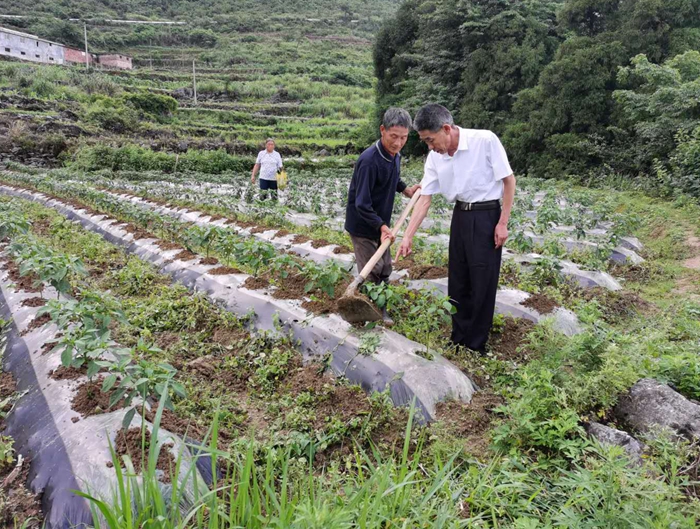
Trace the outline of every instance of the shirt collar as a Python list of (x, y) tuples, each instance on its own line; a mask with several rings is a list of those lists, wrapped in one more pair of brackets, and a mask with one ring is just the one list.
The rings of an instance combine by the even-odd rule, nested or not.
[(395, 156), (390, 154), (383, 146), (381, 140), (377, 140), (376, 144), (375, 145), (380, 155), (384, 160), (388, 162), (392, 162), (396, 160)]
[[(459, 131), (459, 137), (457, 150), (455, 153), (459, 151), (464, 151), (468, 150), (467, 134), (465, 129), (461, 128), (462, 127), (457, 127)], [(450, 159), (453, 157), (446, 153), (442, 155), (443, 159)]]

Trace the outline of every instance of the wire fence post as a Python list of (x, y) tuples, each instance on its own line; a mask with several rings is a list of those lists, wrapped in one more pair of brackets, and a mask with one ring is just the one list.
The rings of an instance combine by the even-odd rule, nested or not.
[(196, 73), (195, 60), (193, 59), (192, 63), (193, 83), (193, 87), (194, 105), (197, 105), (197, 90), (196, 77)]

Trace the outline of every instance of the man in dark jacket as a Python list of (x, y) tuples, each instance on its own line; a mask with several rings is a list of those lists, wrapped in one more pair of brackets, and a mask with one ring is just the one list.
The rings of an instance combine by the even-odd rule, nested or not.
[[(356, 162), (348, 193), (345, 228), (350, 235), (354, 248), (358, 271), (362, 269), (375, 253), (382, 242), (388, 238), (394, 240), (390, 229), (395, 193), (401, 193), (410, 198), (420, 186), (407, 187), (400, 177), (400, 151), (406, 143), (412, 123), (409, 113), (404, 109), (390, 108), (385, 112), (380, 128), (381, 138), (362, 153)], [(375, 283), (386, 282), (391, 274), (391, 252), (387, 251), (366, 279)]]

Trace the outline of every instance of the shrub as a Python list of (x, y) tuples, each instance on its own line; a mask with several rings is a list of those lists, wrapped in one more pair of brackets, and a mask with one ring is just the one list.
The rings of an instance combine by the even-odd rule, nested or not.
[(124, 95), (122, 98), (124, 102), (132, 106), (136, 109), (156, 116), (168, 116), (177, 110), (178, 104), (176, 100), (169, 96), (147, 92), (141, 92)]

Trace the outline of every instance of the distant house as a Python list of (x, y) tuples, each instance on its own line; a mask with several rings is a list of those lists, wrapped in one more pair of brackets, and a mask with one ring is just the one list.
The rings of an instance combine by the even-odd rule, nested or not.
[(89, 61), (90, 65), (118, 69), (132, 69), (132, 59), (126, 55), (110, 54), (100, 55), (92, 54), (86, 55), (85, 51), (81, 51), (34, 35), (0, 27), (0, 56), (12, 57), (17, 59), (48, 64), (84, 64)]
[(64, 64), (65, 60), (65, 47), (61, 44), (49, 41), (36, 36), (4, 28), (0, 28), (0, 55), (7, 56), (28, 61), (55, 64)]

